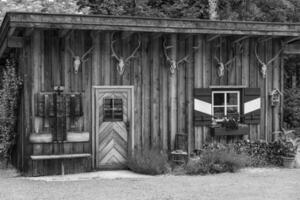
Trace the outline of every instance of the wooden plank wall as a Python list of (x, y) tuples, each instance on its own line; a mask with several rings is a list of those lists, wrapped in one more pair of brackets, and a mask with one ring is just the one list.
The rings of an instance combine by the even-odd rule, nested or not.
[[(92, 133), (92, 112), (91, 108), (92, 98), (91, 92), (93, 85), (133, 85), (135, 95), (135, 125), (134, 130), (135, 148), (140, 149), (158, 146), (164, 149), (173, 149), (176, 132), (188, 134), (190, 150), (201, 148), (203, 144), (214, 140), (222, 142), (229, 142), (239, 139), (230, 137), (212, 138), (207, 127), (193, 127), (193, 88), (206, 88), (212, 85), (244, 85), (248, 87), (259, 87), (264, 88), (264, 81), (259, 71), (257, 59), (255, 57), (254, 50), (256, 38), (246, 39), (244, 43), (243, 52), (232, 64), (229, 70), (225, 70), (225, 75), (221, 79), (217, 75), (216, 62), (214, 58), (215, 50), (218, 40), (207, 42), (208, 35), (197, 35), (174, 34), (170, 35), (162, 34), (140, 33), (141, 45), (134, 59), (130, 60), (127, 64), (123, 76), (117, 72), (117, 60), (111, 56), (111, 32), (95, 32), (74, 30), (62, 37), (59, 31), (35, 31), (34, 35), (24, 49), (25, 60), (24, 69), (27, 73), (24, 82), (24, 102), (33, 102), (33, 92), (51, 92), (56, 85), (64, 86), (66, 92), (83, 92), (83, 102), (84, 116), (77, 121), (77, 126), (80, 131), (87, 131)], [(262, 117), (261, 125), (251, 125), (249, 138), (253, 140), (271, 138), (271, 134), (265, 135), (266, 130), (263, 117), (267, 108), (268, 112), (268, 122), (270, 126), (266, 129), (270, 132), (279, 128), (279, 109), (272, 109), (268, 103), (263, 104), (261, 113)], [(116, 52), (119, 56), (128, 57), (137, 45), (138, 34), (122, 33), (117, 33), (113, 35), (117, 40), (114, 45)], [(35, 117), (34, 124), (30, 119), (34, 112), (33, 103), (24, 106), (24, 127), (26, 131), (24, 142), (35, 128), (42, 130), (43, 122)], [(173, 49), (168, 50), (171, 58), (178, 60), (189, 54), (189, 62), (180, 64), (174, 74), (170, 74), (170, 66), (165, 58), (162, 45), (164, 40), (173, 45)], [(260, 45), (259, 53), (262, 58), (268, 60), (278, 52), (280, 42), (272, 40)], [(280, 83), (280, 61), (275, 61), (268, 71), (268, 88), (279, 87)], [(88, 60), (81, 65), (77, 74), (74, 73), (72, 58), (66, 47), (70, 47), (76, 55), (82, 56), (91, 46), (95, 46), (93, 52), (88, 56)], [(224, 40), (221, 52), (224, 63), (232, 57), (231, 50), (232, 43), (237, 37), (227, 36)], [(65, 146), (67, 152), (73, 153), (78, 152), (91, 152), (91, 144), (84, 144), (78, 143)], [(67, 165), (75, 171), (80, 171), (78, 161), (70, 161)], [(51, 146), (42, 145), (36, 154), (49, 153)], [(37, 80), (33, 83), (39, 84), (33, 87), (31, 80), (34, 76)], [(32, 155), (32, 150), (28, 147), (26, 156)], [(51, 164), (45, 162), (41, 168)], [(36, 71), (31, 73), (32, 65)], [(264, 93), (264, 89), (262, 89), (262, 98)], [(26, 141), (24, 145), (29, 146)]]

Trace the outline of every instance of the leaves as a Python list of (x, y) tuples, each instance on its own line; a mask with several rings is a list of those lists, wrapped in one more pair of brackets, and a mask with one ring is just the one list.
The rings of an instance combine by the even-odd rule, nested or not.
[(0, 154), (7, 156), (8, 150), (15, 141), (16, 134), (17, 114), (17, 108), (19, 93), (19, 89), (22, 83), (16, 72), (16, 63), (14, 59), (7, 59), (5, 69), (4, 67), (1, 83), (2, 87), (0, 91), (0, 107), (1, 111), (0, 116), (0, 144), (4, 148), (0, 149)]
[(79, 8), (76, 0), (23, 0), (9, 0), (3, 1), (0, 0), (0, 22), (4, 16), (6, 12), (10, 11), (27, 12), (33, 12), (54, 13), (59, 13), (78, 14), (87, 14), (86, 10), (84, 8), (80, 11), (78, 10)]

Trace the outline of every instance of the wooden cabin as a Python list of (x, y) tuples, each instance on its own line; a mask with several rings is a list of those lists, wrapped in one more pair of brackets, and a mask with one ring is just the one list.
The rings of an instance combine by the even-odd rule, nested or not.
[[(111, 169), (126, 167), (126, 161), (137, 151), (153, 147), (170, 151), (174, 150), (176, 134), (187, 135), (189, 153), (201, 148), (204, 143), (215, 142), (228, 143), (242, 139), (273, 141), (272, 131), (281, 130), (282, 118), (283, 63), (282, 56), (286, 51), (293, 51), (292, 43), (300, 38), (300, 24), (195, 20), (100, 16), (29, 13), (7, 13), (0, 28), (0, 52), (1, 64), (8, 57), (13, 57), (18, 62), (18, 72), (23, 81), (18, 123), (18, 136), (14, 158), (17, 168), (30, 175), (41, 175), (83, 172), (98, 169)], [(219, 129), (215, 125), (232, 116), (237, 116), (237, 120), (245, 125), (238, 131), (228, 131)]]

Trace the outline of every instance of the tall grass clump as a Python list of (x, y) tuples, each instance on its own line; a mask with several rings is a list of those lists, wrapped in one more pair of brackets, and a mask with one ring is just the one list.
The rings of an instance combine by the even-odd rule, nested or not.
[(191, 175), (198, 174), (212, 174), (228, 172), (235, 172), (240, 169), (246, 167), (249, 163), (249, 158), (247, 155), (243, 154), (238, 154), (235, 152), (229, 149), (219, 149), (217, 150), (206, 150), (201, 154), (199, 159), (194, 160), (190, 160), (187, 164), (185, 168), (186, 173)]
[(129, 159), (128, 164), (129, 168), (133, 171), (138, 173), (152, 175), (157, 175), (162, 174), (169, 173), (171, 170), (170, 166), (168, 162), (168, 157), (167, 153), (161, 150), (157, 147), (154, 147), (150, 149), (136, 150), (134, 155)]

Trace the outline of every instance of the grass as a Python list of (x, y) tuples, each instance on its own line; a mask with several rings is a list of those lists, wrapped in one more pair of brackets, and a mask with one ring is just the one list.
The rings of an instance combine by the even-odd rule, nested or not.
[(145, 150), (139, 151), (138, 151), (129, 159), (128, 164), (129, 167), (132, 171), (143, 174), (156, 175), (168, 173), (171, 171), (170, 165), (168, 162), (168, 156), (166, 152), (159, 150), (159, 148), (153, 148)]
[(186, 164), (185, 169), (186, 174), (194, 175), (195, 174), (203, 174), (201, 175), (208, 174), (220, 173), (229, 172), (235, 172), (242, 168), (246, 167), (249, 163), (249, 158), (247, 155), (243, 154), (238, 154), (232, 151), (218, 150), (216, 150), (212, 151), (208, 150), (204, 152), (203, 152), (199, 159), (193, 160), (191, 160)]

